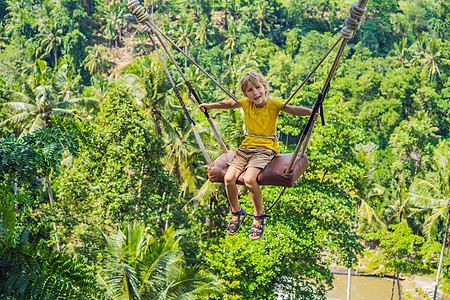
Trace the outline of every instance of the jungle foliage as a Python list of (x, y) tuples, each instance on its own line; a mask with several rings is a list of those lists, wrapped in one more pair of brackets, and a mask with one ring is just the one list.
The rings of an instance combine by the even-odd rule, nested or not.
[[(450, 153), (450, 6), (447, 1), (416, 0), (412, 1), (369, 0), (367, 13), (357, 34), (348, 42), (324, 103), (325, 125), (316, 124), (307, 153), (311, 164), (300, 183), (288, 190), (271, 214), (263, 240), (248, 240), (247, 226), (235, 237), (224, 236), (229, 213), (224, 186), (207, 181), (207, 165), (148, 35), (143, 34), (125, 1), (99, 0), (0, 0), (0, 296), (9, 299), (273, 299), (282, 294), (299, 299), (324, 299), (333, 282), (329, 265), (355, 266), (371, 246), (377, 245), (377, 261), (386, 266), (382, 273), (444, 273), (443, 288), (450, 290), (448, 279), (449, 261), (445, 254), (450, 215), (449, 165)], [(350, 1), (338, 0), (215, 0), (144, 0), (142, 4), (149, 13), (152, 9), (155, 23), (224, 87), (240, 98), (239, 78), (251, 68), (263, 73), (271, 82), (270, 96), (286, 100), (340, 36)], [(165, 59), (211, 158), (221, 154), (204, 115), (199, 111), (176, 68)], [(178, 51), (169, 46), (178, 64), (205, 103), (223, 100), (228, 97)], [(238, 147), (245, 123), (240, 110), (210, 112), (228, 148)], [(328, 58), (289, 104), (312, 107), (321, 91), (333, 60)], [(282, 114), (278, 122), (282, 152), (293, 152), (305, 119)], [(279, 187), (263, 187), (264, 203), (268, 207), (280, 193)], [(251, 199), (242, 187), (241, 203), (249, 212)]]

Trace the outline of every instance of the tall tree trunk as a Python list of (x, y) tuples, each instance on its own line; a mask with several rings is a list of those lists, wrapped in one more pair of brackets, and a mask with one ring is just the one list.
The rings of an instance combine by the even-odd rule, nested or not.
[(55, 69), (57, 66), (57, 53), (56, 44), (55, 47), (53, 51), (54, 51), (54, 57), (55, 65)]
[(399, 268), (397, 268), (397, 277), (396, 275), (397, 284), (398, 288), (399, 300), (402, 300), (402, 295), (400, 282), (399, 277)]
[[(54, 199), (52, 191), (51, 184), (50, 176), (47, 176), (45, 179), (48, 193), (50, 202), (50, 206), (51, 208), (53, 207)], [(56, 241), (57, 251), (60, 252), (61, 252), (61, 250), (58, 235), (57, 231), (56, 224), (55, 222), (52, 222), (54, 232), (55, 232)]]
[(436, 279), (436, 283), (434, 291), (433, 300), (436, 300), (438, 291), (440, 275), (442, 269), (442, 265), (444, 254), (446, 244), (448, 237), (448, 233), (450, 221), (450, 209), (449, 209), (447, 218), (447, 222), (445, 232), (443, 241), (441, 251), (438, 268)]
[[(351, 276), (352, 276), (351, 272), (352, 266), (350, 265), (348, 269), (348, 273), (347, 292), (347, 300), (350, 300), (351, 292)], [(361, 203), (361, 200), (358, 200), (357, 206), (357, 210), (355, 218), (355, 227), (354, 232), (356, 236), (359, 225), (359, 211)], [(286, 145), (287, 147), (287, 144)]]
[[(185, 56), (185, 74), (187, 74), (187, 57)], [(187, 56), (188, 55), (187, 48), (188, 46), (186, 41), (184, 52), (186, 53)]]
[(167, 216), (165, 223), (165, 231), (167, 231), (169, 223), (169, 217), (170, 209), (170, 205), (169, 200), (167, 204), (167, 208), (166, 212)]
[(135, 211), (138, 212), (139, 210), (139, 205), (141, 201), (142, 197), (142, 180), (144, 169), (144, 164), (141, 165), (140, 177), (139, 175), (138, 189), (137, 198), (138, 202), (136, 204)]
[(348, 269), (348, 274), (347, 291), (347, 300), (350, 300), (351, 298), (351, 269), (352, 271), (351, 265)]
[(208, 217), (207, 221), (209, 226), (208, 231), (208, 239), (211, 239), (212, 237), (212, 231), (214, 227), (214, 205), (216, 197), (216, 195), (214, 195), (214, 196), (210, 198), (210, 214)]
[(393, 278), (393, 282), (391, 292), (391, 296), (390, 300), (393, 300), (395, 287), (395, 278)]

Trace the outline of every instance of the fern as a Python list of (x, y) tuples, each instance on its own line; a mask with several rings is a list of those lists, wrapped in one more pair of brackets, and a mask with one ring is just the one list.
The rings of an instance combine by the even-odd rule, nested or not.
[(71, 255), (56, 252), (43, 243), (36, 245), (32, 245), (26, 242), (13, 247), (5, 247), (1, 244), (0, 255), (0, 264), (1, 268), (0, 277), (0, 298), (4, 298), (11, 297), (15, 299), (102, 299), (103, 289), (97, 284), (95, 271), (87, 267), (81, 258), (77, 258)]

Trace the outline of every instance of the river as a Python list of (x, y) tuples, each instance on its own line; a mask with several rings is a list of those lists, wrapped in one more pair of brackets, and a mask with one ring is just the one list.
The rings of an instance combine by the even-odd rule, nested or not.
[[(393, 279), (363, 276), (352, 276), (351, 281), (351, 300), (391, 300), (392, 280)], [(328, 300), (347, 300), (347, 275), (334, 274), (333, 284), (334, 288), (327, 295)], [(398, 300), (397, 284), (395, 284), (394, 299)]]

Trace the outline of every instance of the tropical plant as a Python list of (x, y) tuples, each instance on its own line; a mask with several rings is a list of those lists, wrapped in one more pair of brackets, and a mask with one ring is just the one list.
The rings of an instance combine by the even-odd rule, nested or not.
[[(393, 267), (396, 272), (396, 277), (393, 281), (393, 286), (397, 280), (399, 299), (402, 299), (402, 295), (399, 276), (400, 272), (403, 271), (413, 270), (415, 266), (415, 259), (419, 253), (419, 245), (424, 242), (424, 238), (413, 234), (411, 229), (405, 221), (398, 224), (390, 225), (388, 229), (381, 229), (375, 233), (366, 235), (366, 239), (377, 239), (380, 243), (380, 247), (383, 251), (381, 254), (385, 262), (387, 267)], [(392, 289), (393, 294), (394, 289)]]
[[(120, 85), (110, 91), (101, 106), (101, 110), (89, 128), (92, 133), (90, 146), (82, 148), (79, 156), (66, 171), (64, 176), (59, 176), (57, 184), (57, 206), (55, 210), (64, 216), (61, 227), (63, 231), (65, 240), (72, 240), (86, 239), (86, 243), (83, 247), (86, 256), (91, 256), (93, 248), (97, 247), (90, 231), (79, 230), (94, 223), (101, 228), (109, 227), (129, 220), (140, 220), (164, 227), (161, 223), (171, 217), (162, 213), (162, 209), (169, 203), (177, 209), (173, 204), (178, 194), (178, 187), (172, 177), (167, 174), (162, 163), (164, 155), (163, 140), (153, 131), (151, 121), (145, 118), (145, 112), (139, 108), (126, 91), (126, 86)], [(184, 213), (179, 213), (176, 217), (181, 217)]]
[(44, 58), (48, 55), (52, 55), (53, 57), (54, 66), (57, 66), (59, 46), (60, 47), (62, 43), (62, 37), (63, 31), (58, 26), (57, 22), (50, 18), (49, 18), (42, 22), (39, 28), (39, 33), (38, 37), (39, 43), (39, 47), (38, 51), (42, 53), (40, 58)]
[(85, 69), (89, 70), (90, 74), (93, 75), (91, 74), (101, 75), (109, 65), (109, 61), (104, 58), (103, 55), (106, 51), (106, 49), (101, 45), (97, 45), (97, 44), (93, 46), (89, 46), (85, 49), (88, 54), (86, 58), (85, 58), (83, 62), (84, 66)]
[(379, 188), (375, 183), (372, 176), (375, 168), (375, 162), (377, 146), (374, 144), (360, 145), (362, 144), (356, 146), (357, 160), (362, 163), (359, 175), (355, 180), (354, 192), (351, 192), (352, 197), (356, 199), (357, 206), (356, 221), (356, 230), (358, 230), (359, 222), (360, 218), (365, 220), (368, 226), (372, 225), (372, 221), (375, 220), (375, 227), (385, 227), (385, 225), (374, 208), (379, 204), (381, 196)]
[(269, 1), (259, 0), (254, 3), (254, 13), (253, 17), (256, 21), (258, 23), (259, 29), (259, 35), (262, 35), (262, 31), (263, 27), (268, 31), (270, 31), (270, 29), (269, 22), (273, 22), (275, 18), (273, 14), (273, 9), (270, 4)]
[(229, 49), (228, 64), (230, 63), (233, 52), (234, 52), (237, 45), (238, 39), (238, 29), (239, 31), (238, 22), (236, 21), (232, 21), (225, 35), (226, 39), (224, 42), (224, 45), (223, 50), (225, 50)]
[(426, 61), (427, 61), (422, 72), (423, 73), (427, 71), (428, 71), (428, 76), (430, 80), (431, 84), (433, 81), (433, 76), (437, 73), (439, 77), (441, 74), (439, 66), (440, 64), (439, 59), (440, 61), (441, 51), (441, 40), (437, 37), (433, 36), (435, 37), (431, 37), (431, 39), (428, 45), (426, 55)]
[(15, 245), (6, 245), (3, 239), (0, 244), (0, 297), (7, 299), (78, 299), (82, 300), (86, 299), (103, 299), (104, 289), (97, 284), (94, 270), (88, 267), (83, 259), (69, 254), (55, 252), (42, 241), (37, 244), (28, 243), (29, 227), (26, 227), (20, 238), (20, 242)]
[[(184, 22), (182, 22), (182, 26), (176, 31), (171, 31), (175, 33), (177, 37), (176, 42), (178, 44), (184, 48), (184, 54), (185, 52), (188, 56), (189, 54), (189, 47), (194, 47), (194, 42), (193, 44), (194, 37), (193, 26), (194, 28), (193, 20), (188, 18), (189, 19), (184, 19)], [(188, 66), (187, 61), (187, 57), (184, 57), (184, 66), (186, 70)]]
[(203, 16), (202, 15), (199, 23), (197, 23), (197, 33), (195, 38), (199, 40), (199, 44), (203, 44), (203, 48), (206, 49), (207, 44), (209, 37), (212, 33), (212, 27), (210, 21), (208, 21), (207, 17)]
[(17, 1), (7, 1), (7, 9), (8, 13), (6, 17), (9, 19), (5, 27), (5, 31), (8, 35), (12, 35), (22, 41), (22, 42), (31, 37), (37, 33), (37, 27), (36, 20), (33, 16), (33, 11), (34, 7), (26, 0), (21, 0)]
[(164, 113), (167, 108), (166, 94), (169, 90), (169, 86), (165, 80), (165, 72), (161, 63), (155, 54), (145, 57), (141, 60), (137, 60), (132, 64), (128, 66), (124, 69), (125, 74), (124, 80), (129, 88), (130, 93), (136, 103), (147, 111), (153, 121), (155, 131), (158, 136), (162, 136), (162, 133), (167, 130), (170, 126), (165, 113)]
[(98, 278), (107, 288), (109, 299), (207, 299), (211, 296), (220, 294), (223, 289), (219, 281), (213, 276), (204, 271), (198, 266), (190, 266), (186, 264), (183, 254), (179, 247), (179, 241), (182, 231), (175, 231), (172, 227), (167, 229), (159, 239), (149, 234), (144, 224), (130, 223), (124, 225), (109, 237), (103, 234), (104, 239), (107, 245), (104, 250), (104, 258), (100, 264), (101, 268)]
[(5, 95), (9, 101), (3, 104), (10, 116), (0, 124), (0, 126), (11, 125), (20, 125), (23, 129), (21, 136), (31, 133), (38, 129), (45, 127), (50, 127), (50, 115), (52, 111), (56, 112), (68, 112), (67, 110), (61, 109), (53, 106), (52, 104), (56, 102), (55, 92), (51, 86), (38, 86), (29, 97), (19, 92), (11, 91)]
[(450, 156), (450, 146), (444, 141), (434, 153), (433, 162), (434, 172), (430, 173), (426, 179), (417, 178), (412, 184), (410, 188), (410, 201), (429, 213), (425, 221), (424, 230), (429, 240), (438, 234), (443, 222), (445, 227), (443, 236), (441, 253), (439, 263), (434, 294), (434, 298), (436, 298), (442, 266), (444, 252), (448, 237), (450, 222), (450, 170), (449, 166)]
[(401, 174), (397, 180), (393, 179), (388, 189), (381, 186), (380, 187), (383, 194), (384, 206), (384, 210), (383, 217), (387, 220), (389, 224), (397, 224), (403, 221), (407, 221), (407, 218), (410, 216), (411, 212), (410, 202), (408, 200), (408, 190), (406, 184), (406, 182)]
[(407, 37), (403, 37), (398, 44), (394, 44), (394, 52), (396, 56), (400, 61), (402, 66), (406, 66), (408, 65), (407, 50)]
[[(55, 201), (53, 194), (51, 178), (54, 173), (57, 173), (65, 151), (69, 151), (72, 155), (76, 155), (78, 148), (78, 140), (75, 132), (69, 132), (62, 128), (56, 128), (52, 129), (41, 129), (28, 136), (21, 138), (13, 138), (2, 140), (1, 144), (0, 152), (3, 157), (0, 173), (7, 178), (14, 180), (23, 179), (29, 177), (33, 174), (44, 180), (45, 188), (48, 194), (50, 205), (51, 208)], [(52, 222), (58, 252), (61, 251), (60, 245), (57, 233), (56, 223)]]
[(105, 33), (109, 40), (110, 50), (111, 48), (111, 41), (114, 40), (116, 49), (117, 48), (121, 38), (122, 33), (123, 19), (125, 13), (124, 8), (120, 7), (120, 2), (113, 1), (107, 5), (105, 13), (102, 19), (106, 24), (102, 28), (103, 32)]
[(413, 180), (414, 176), (424, 171), (424, 170), (429, 164), (429, 158), (431, 155), (432, 150), (431, 145), (435, 140), (435, 136), (434, 132), (437, 130), (427, 112), (423, 111), (418, 111), (414, 117), (409, 117), (408, 120), (403, 120), (390, 136), (389, 144), (391, 145), (393, 154), (397, 157), (397, 159), (392, 166), (392, 170), (396, 170), (403, 173), (405, 179)]

